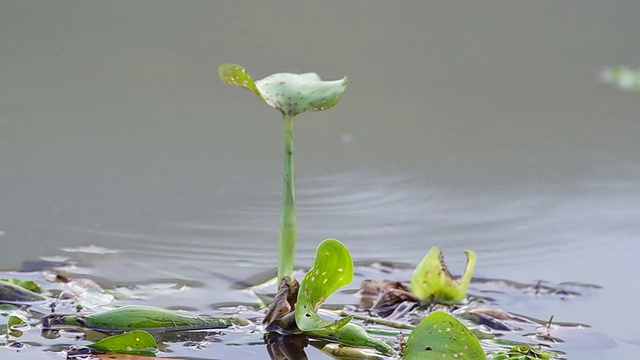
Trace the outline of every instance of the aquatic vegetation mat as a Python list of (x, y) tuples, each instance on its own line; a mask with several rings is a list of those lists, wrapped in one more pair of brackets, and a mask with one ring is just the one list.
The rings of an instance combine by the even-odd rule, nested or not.
[[(368, 296), (379, 296), (387, 289), (409, 288), (411, 268), (386, 266), (383, 270), (376, 264), (357, 265), (351, 268), (345, 266), (350, 260), (338, 242), (328, 241), (318, 252), (329, 251), (330, 257), (319, 256), (316, 265), (308, 271), (301, 282), (298, 302), (308, 306), (307, 311), (300, 310), (298, 315), (311, 320), (304, 328), (313, 330), (296, 334), (265, 333), (260, 325), (266, 313), (259, 300), (252, 304), (212, 304), (210, 309), (183, 311), (140, 305), (132, 305), (133, 300), (122, 296), (123, 289), (116, 287), (103, 287), (78, 275), (72, 278), (49, 276), (57, 269), (48, 269), (46, 278), (42, 272), (12, 273), (5, 275), (19, 281), (17, 275), (38, 285), (42, 299), (24, 299), (21, 292), (15, 292), (15, 298), (0, 301), (0, 352), (21, 352), (26, 359), (34, 352), (52, 352), (68, 358), (129, 359), (133, 356), (181, 359), (286, 359), (322, 358), (347, 359), (433, 359), (445, 357), (477, 359), (484, 355), (489, 359), (571, 359), (571, 352), (563, 350), (574, 341), (588, 341), (594, 337), (602, 336), (585, 324), (567, 322), (563, 319), (537, 318), (511, 312), (500, 305), (524, 300), (533, 304), (537, 301), (581, 301), (597, 294), (598, 286), (576, 283), (554, 284), (542, 281), (519, 283), (507, 280), (476, 278), (469, 283), (467, 300), (451, 304), (430, 304), (409, 295), (374, 308), (361, 301)], [(237, 292), (252, 292), (258, 299), (274, 298), (274, 287), (253, 286), (229, 291), (230, 298)], [(87, 309), (81, 305), (87, 297), (82, 291), (97, 294), (111, 294), (102, 303)], [(477, 339), (483, 355), (477, 355), (468, 343), (457, 349), (455, 339), (466, 339), (470, 333)], [(313, 287), (327, 278), (344, 278), (333, 288)], [(154, 294), (151, 286), (145, 303), (157, 303), (167, 292)], [(338, 304), (330, 301), (333, 295), (354, 300), (349, 303)], [(79, 292), (77, 284), (92, 283)], [(369, 283), (368, 294), (358, 287), (365, 288)]]

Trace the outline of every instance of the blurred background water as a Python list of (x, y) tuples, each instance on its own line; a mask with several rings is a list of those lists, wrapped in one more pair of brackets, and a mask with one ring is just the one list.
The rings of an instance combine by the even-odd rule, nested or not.
[(204, 283), (199, 292), (165, 297), (154, 305), (205, 308), (212, 303), (243, 299), (229, 290), (229, 281), (219, 273), (239, 280), (275, 267), (282, 165), (281, 118), (252, 94), (219, 81), (216, 67), (227, 62), (240, 63), (258, 79), (275, 72), (318, 72), (325, 80), (349, 76), (350, 83), (342, 102), (329, 111), (298, 116), (295, 131), (299, 226), (298, 265), (310, 266), (317, 244), (326, 237), (337, 237), (350, 248), (355, 260), (386, 260), (416, 264), (432, 245), (442, 246), (455, 274), (462, 270), (465, 248), (478, 252), (476, 275), (521, 281), (582, 282), (603, 286), (596, 296), (562, 303), (527, 302), (523, 309), (512, 303), (511, 309), (542, 318), (588, 323), (616, 344), (605, 349), (572, 349), (573, 359), (629, 359), (640, 350), (634, 305), (640, 294), (634, 283), (640, 250), (640, 95), (601, 84), (597, 76), (606, 66), (639, 65), (638, 25), (639, 1), (503, 2), (407, 2), (402, 4), (382, 1), (266, 2), (145, 1), (6, 1), (0, 2), (0, 270), (20, 269), (22, 262), (43, 257), (70, 258), (87, 265), (85, 271), (114, 284), (179, 279)]

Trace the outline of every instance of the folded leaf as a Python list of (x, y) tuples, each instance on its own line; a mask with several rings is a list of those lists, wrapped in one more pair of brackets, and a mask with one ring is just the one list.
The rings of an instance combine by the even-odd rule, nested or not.
[(411, 292), (419, 298), (426, 301), (441, 302), (454, 302), (462, 300), (466, 297), (469, 284), (470, 284), (476, 260), (476, 254), (472, 251), (466, 251), (467, 259), (467, 265), (459, 283), (450, 273), (445, 264), (441, 249), (437, 247), (433, 247), (426, 255), (414, 271), (411, 278)]
[(316, 313), (322, 303), (339, 288), (350, 283), (353, 277), (353, 264), (350, 253), (344, 245), (335, 239), (326, 239), (318, 247), (314, 265), (306, 274), (300, 285), (295, 312), (296, 325), (309, 336), (326, 339), (351, 346), (375, 348), (379, 352), (389, 355), (394, 354), (394, 350), (384, 342), (369, 336), (363, 328), (355, 324), (348, 323), (352, 318), (349, 316), (333, 321), (320, 318)]

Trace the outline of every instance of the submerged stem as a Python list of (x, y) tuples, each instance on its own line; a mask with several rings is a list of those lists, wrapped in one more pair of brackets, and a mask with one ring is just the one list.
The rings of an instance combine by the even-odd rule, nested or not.
[(297, 223), (295, 205), (294, 172), (293, 143), (293, 115), (283, 115), (284, 125), (284, 175), (283, 196), (281, 212), (279, 248), (278, 271), (278, 282), (281, 283), (283, 278), (288, 276), (292, 279), (296, 239), (296, 233)]

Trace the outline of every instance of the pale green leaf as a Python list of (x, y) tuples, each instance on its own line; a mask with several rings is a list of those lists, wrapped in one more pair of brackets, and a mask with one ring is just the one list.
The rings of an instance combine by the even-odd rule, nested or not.
[(337, 104), (342, 97), (348, 83), (347, 77), (332, 81), (324, 81), (315, 73), (294, 74), (290, 73), (276, 73), (255, 82), (250, 74), (241, 66), (236, 64), (225, 64), (219, 67), (220, 78), (226, 83), (242, 87), (255, 93), (270, 106), (280, 111), (283, 115), (294, 116), (306, 111), (318, 111), (330, 108)]
[(340, 101), (348, 83), (347, 77), (333, 81), (322, 81), (316, 73), (295, 74), (287, 73), (277, 73), (255, 82), (263, 98), (268, 105), (281, 111), (282, 114), (294, 116), (306, 111), (318, 111), (327, 109), (332, 107)]

